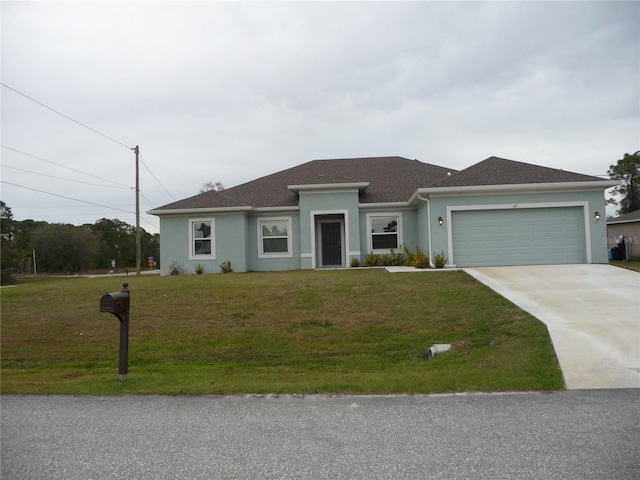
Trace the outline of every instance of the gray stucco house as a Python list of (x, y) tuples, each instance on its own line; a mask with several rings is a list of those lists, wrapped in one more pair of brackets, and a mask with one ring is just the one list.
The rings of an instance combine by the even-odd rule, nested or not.
[(160, 217), (162, 275), (169, 274), (172, 263), (191, 273), (199, 263), (208, 273), (219, 272), (221, 263), (229, 261), (236, 272), (350, 267), (352, 258), (362, 259), (367, 252), (387, 253), (405, 246), (412, 250), (418, 247), (431, 254), (444, 252), (449, 267), (543, 264), (607, 263), (606, 231), (604, 190), (618, 183), (596, 177), (494, 157), (489, 158), (460, 171), (399, 157), (316, 160), (218, 192), (210, 191), (148, 211)]

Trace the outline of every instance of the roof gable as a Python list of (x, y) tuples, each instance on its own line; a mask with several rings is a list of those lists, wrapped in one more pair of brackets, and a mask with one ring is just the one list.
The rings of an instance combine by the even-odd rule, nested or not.
[(549, 183), (581, 182), (590, 181), (603, 181), (597, 177), (541, 166), (495, 157), (490, 157), (482, 161), (456, 173), (429, 186), (429, 188), (485, 186), (494, 185), (507, 185)]

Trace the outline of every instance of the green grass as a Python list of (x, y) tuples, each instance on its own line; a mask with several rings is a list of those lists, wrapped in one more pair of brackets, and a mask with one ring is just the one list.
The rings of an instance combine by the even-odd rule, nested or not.
[(629, 260), (619, 261), (611, 261), (609, 262), (611, 265), (631, 270), (635, 271), (640, 272), (640, 260), (638, 259), (627, 259)]
[[(144, 276), (36, 280), (1, 290), (2, 306), (2, 392), (18, 394), (156, 394), (345, 393), (359, 394), (545, 390), (563, 389), (563, 380), (544, 324), (462, 272), (389, 273), (382, 269), (356, 269), (341, 271), (307, 271), (166, 277)], [(99, 299), (105, 291), (118, 291), (123, 280), (129, 281), (131, 293), (129, 372), (126, 382), (118, 382), (119, 322), (113, 315), (99, 312)], [(426, 361), (425, 354), (433, 343), (452, 343), (451, 350)]]

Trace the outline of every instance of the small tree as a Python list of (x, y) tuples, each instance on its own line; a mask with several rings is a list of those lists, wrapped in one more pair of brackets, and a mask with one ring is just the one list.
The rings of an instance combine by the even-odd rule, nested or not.
[(210, 181), (205, 183), (204, 183), (202, 187), (199, 192), (200, 194), (205, 193), (209, 191), (219, 191), (217, 192), (224, 190), (224, 188), (223, 184), (219, 181), (215, 181), (215, 182)]
[[(611, 179), (617, 180), (621, 180), (622, 184), (613, 189), (613, 195), (621, 195), (619, 214), (629, 213), (640, 209), (640, 151), (636, 151), (633, 155), (625, 153), (623, 158), (618, 160), (617, 164), (610, 166), (608, 173)], [(609, 199), (608, 203), (616, 203), (615, 199)]]
[(4, 201), (0, 201), (0, 233), (1, 243), (0, 252), (2, 255), (2, 267), (5, 268), (15, 266), (11, 264), (15, 261), (14, 234), (14, 221), (12, 212), (10, 207), (8, 207)]

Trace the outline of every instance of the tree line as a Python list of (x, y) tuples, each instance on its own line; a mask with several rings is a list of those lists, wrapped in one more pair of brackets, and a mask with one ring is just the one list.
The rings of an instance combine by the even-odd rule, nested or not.
[[(37, 269), (38, 273), (77, 273), (112, 268), (113, 259), (117, 268), (121, 270), (125, 268), (135, 271), (136, 259), (136, 228), (120, 220), (103, 218), (92, 224), (86, 224), (79, 226), (30, 220), (16, 221), (9, 206), (0, 200), (0, 220), (1, 260), (4, 284), (8, 272), (33, 271), (33, 252), (35, 251)], [(150, 234), (141, 228), (141, 256), (142, 268), (147, 268), (147, 258), (152, 256), (159, 267), (159, 234)]]

